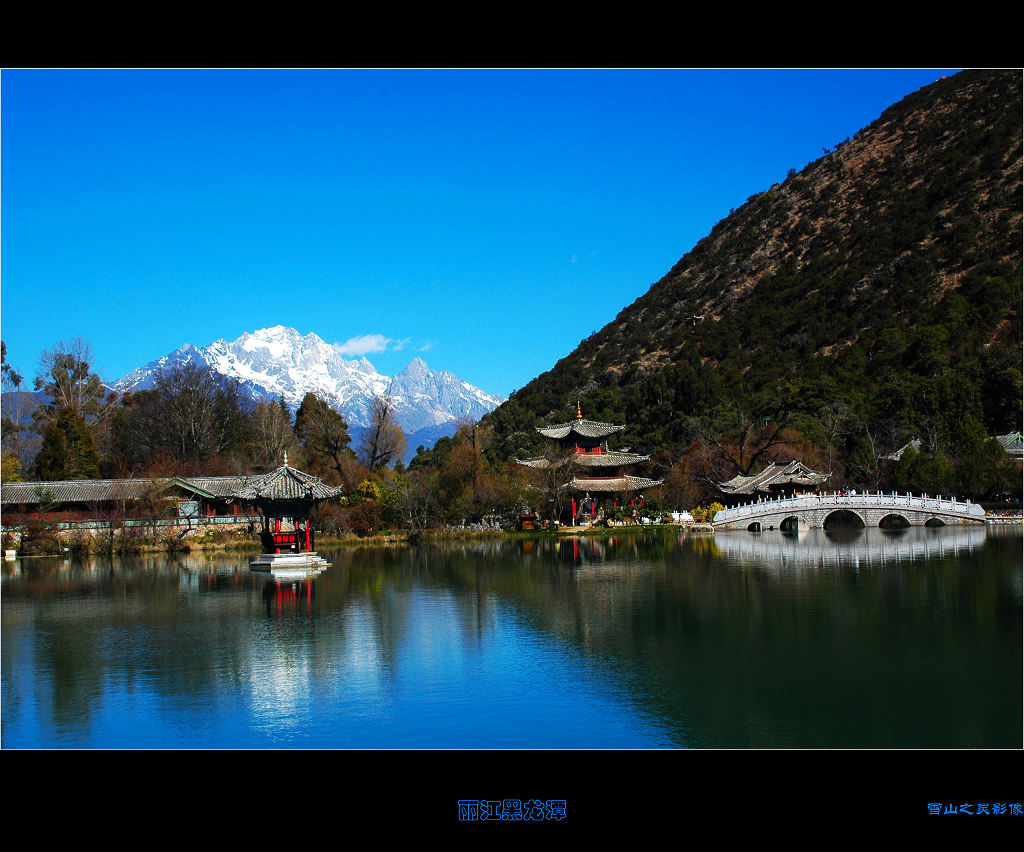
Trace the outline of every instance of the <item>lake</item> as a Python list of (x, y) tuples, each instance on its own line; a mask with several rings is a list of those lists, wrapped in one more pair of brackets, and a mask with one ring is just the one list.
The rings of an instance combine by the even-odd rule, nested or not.
[(333, 565), (311, 581), (276, 583), (247, 569), (252, 554), (215, 552), (77, 561), (35, 557), (2, 564), (2, 744), (7, 749), (1021, 749), (1022, 745), (1022, 527), (932, 529), (693, 534), (670, 530), (576, 538), (516, 538), (409, 547), (349, 546), (320, 551)]

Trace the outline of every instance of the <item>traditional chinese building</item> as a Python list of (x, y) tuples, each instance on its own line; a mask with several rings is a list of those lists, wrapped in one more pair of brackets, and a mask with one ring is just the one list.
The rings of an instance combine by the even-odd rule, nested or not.
[(539, 433), (554, 442), (554, 451), (542, 457), (516, 461), (520, 464), (538, 470), (548, 470), (555, 478), (552, 483), (556, 490), (560, 486), (567, 499), (560, 515), (572, 524), (587, 518), (594, 521), (604, 507), (631, 504), (638, 508), (642, 506), (644, 490), (659, 485), (661, 481), (629, 474), (625, 471), (633, 465), (650, 460), (651, 456), (609, 449), (607, 438), (623, 430), (625, 426), (585, 420), (578, 403), (576, 419), (567, 423), (537, 427)]
[(16, 529), (34, 520), (52, 522), (63, 528), (87, 529), (141, 526), (174, 530), (200, 528), (222, 523), (245, 527), (259, 534), (262, 556), (251, 566), (257, 570), (274, 570), (291, 566), (306, 567), (327, 566), (315, 553), (310, 511), (318, 502), (340, 496), (343, 487), (332, 487), (313, 476), (289, 466), (286, 454), (283, 465), (270, 473), (247, 476), (146, 478), (142, 479), (27, 482), (3, 482), (0, 490), (4, 529)]
[(326, 566), (326, 562), (316, 555), (310, 512), (317, 503), (342, 495), (343, 488), (328, 486), (317, 478), (289, 466), (286, 453), (282, 466), (268, 473), (246, 478), (232, 494), (233, 498), (254, 506), (263, 521), (260, 535), (262, 555), (250, 565), (255, 570), (272, 570), (290, 567)]
[(735, 503), (759, 497), (767, 499), (783, 496), (790, 496), (800, 492), (815, 491), (829, 479), (830, 474), (814, 471), (798, 460), (787, 462), (773, 462), (757, 474), (749, 475), (738, 475), (727, 481), (716, 483), (725, 503)]
[(1016, 431), (1003, 435), (994, 436), (1008, 454), (1016, 463), (1019, 470), (1022, 469), (1022, 464), (1024, 464), (1024, 436), (1020, 431)]
[(99, 523), (138, 519), (154, 519), (178, 525), (242, 522), (249, 521), (250, 507), (232, 496), (243, 484), (244, 478), (235, 476), (189, 477), (174, 476), (169, 478), (143, 478), (111, 480), (4, 482), (0, 488), (0, 500), (5, 526), (22, 524), (31, 519), (52, 519), (66, 523), (85, 522)]

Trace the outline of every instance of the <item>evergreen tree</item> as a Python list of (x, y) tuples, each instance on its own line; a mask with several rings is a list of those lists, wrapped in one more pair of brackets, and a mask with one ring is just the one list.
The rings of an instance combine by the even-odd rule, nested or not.
[(82, 337), (69, 342), (61, 341), (53, 347), (44, 351), (40, 360), (40, 369), (33, 386), (45, 395), (47, 402), (37, 407), (33, 414), (37, 431), (43, 432), (60, 417), (65, 410), (69, 409), (85, 423), (88, 428), (93, 429), (111, 409), (104, 404), (106, 390), (100, 378), (91, 368), (93, 356), (89, 343)]
[(70, 406), (62, 409), (44, 431), (41, 449), (36, 458), (36, 478), (43, 481), (89, 479), (99, 478), (99, 462), (91, 436), (82, 417)]
[(310, 473), (329, 479), (328, 473), (332, 474), (333, 484), (345, 483), (350, 491), (355, 488), (358, 475), (352, 470), (355, 457), (349, 446), (351, 440), (346, 422), (340, 414), (331, 408), (327, 402), (309, 392), (304, 397), (296, 413), (294, 427), (294, 432), (306, 455)]

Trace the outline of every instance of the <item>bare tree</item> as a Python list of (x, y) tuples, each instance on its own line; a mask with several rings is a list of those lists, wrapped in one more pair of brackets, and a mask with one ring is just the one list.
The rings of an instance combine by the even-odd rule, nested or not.
[(201, 461), (222, 453), (239, 443), (245, 432), (245, 419), (239, 407), (236, 387), (232, 384), (221, 386), (209, 372), (190, 365), (182, 369), (156, 379), (155, 388), (159, 394), (165, 422), (167, 445), (176, 458), (188, 461)]
[(292, 427), (291, 416), (283, 402), (258, 402), (252, 413), (253, 432), (252, 439), (252, 447), (253, 459), (258, 466), (272, 468), (279, 466), (283, 461), (285, 453), (290, 452), (295, 456), (294, 450), (298, 448), (298, 442)]
[(552, 447), (529, 466), (526, 472), (529, 481), (535, 494), (543, 501), (552, 522), (557, 521), (562, 509), (567, 503), (572, 492), (572, 482), (576, 468), (577, 459), (575, 451), (571, 448)]
[(371, 421), (360, 442), (358, 453), (360, 460), (372, 472), (386, 466), (399, 459), (405, 450), (406, 442), (405, 437), (395, 419), (393, 402), (388, 396), (376, 396), (372, 402)]
[(128, 405), (121, 409), (123, 416), (115, 419), (114, 448), (121, 462), (132, 468), (146, 469), (163, 460), (180, 469), (183, 464), (191, 474), (222, 464), (212, 459), (244, 447), (249, 435), (251, 422), (240, 408), (236, 386), (230, 383), (222, 385), (208, 372), (189, 365), (183, 369), (158, 376), (153, 389), (132, 394)]
[(739, 474), (748, 475), (758, 469), (762, 463), (774, 461), (772, 451), (787, 441), (786, 432), (791, 424), (787, 406), (779, 401), (761, 402), (762, 414), (756, 416), (735, 400), (716, 409), (714, 420), (698, 419), (695, 423), (701, 441), (709, 450), (706, 460), (708, 475), (720, 481)]

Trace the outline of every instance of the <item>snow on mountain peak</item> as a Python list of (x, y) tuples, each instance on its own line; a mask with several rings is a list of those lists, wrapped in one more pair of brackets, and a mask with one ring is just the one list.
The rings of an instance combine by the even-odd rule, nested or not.
[(430, 375), (430, 371), (426, 363), (420, 358), (416, 356), (399, 375), (402, 375), (411, 377), (422, 378)]
[(115, 384), (121, 390), (140, 390), (152, 386), (157, 374), (193, 364), (206, 367), (216, 374), (236, 379), (253, 399), (280, 398), (294, 412), (307, 392), (314, 392), (342, 414), (351, 427), (368, 426), (373, 397), (388, 394), (393, 400), (398, 422), (406, 433), (451, 426), (463, 419), (478, 419), (505, 400), (485, 392), (443, 370), (434, 374), (418, 356), (402, 372), (391, 378), (381, 375), (365, 357), (353, 361), (342, 356), (336, 347), (313, 333), (304, 336), (292, 328), (279, 325), (243, 334), (233, 342), (220, 340), (201, 349), (188, 345), (129, 374)]

